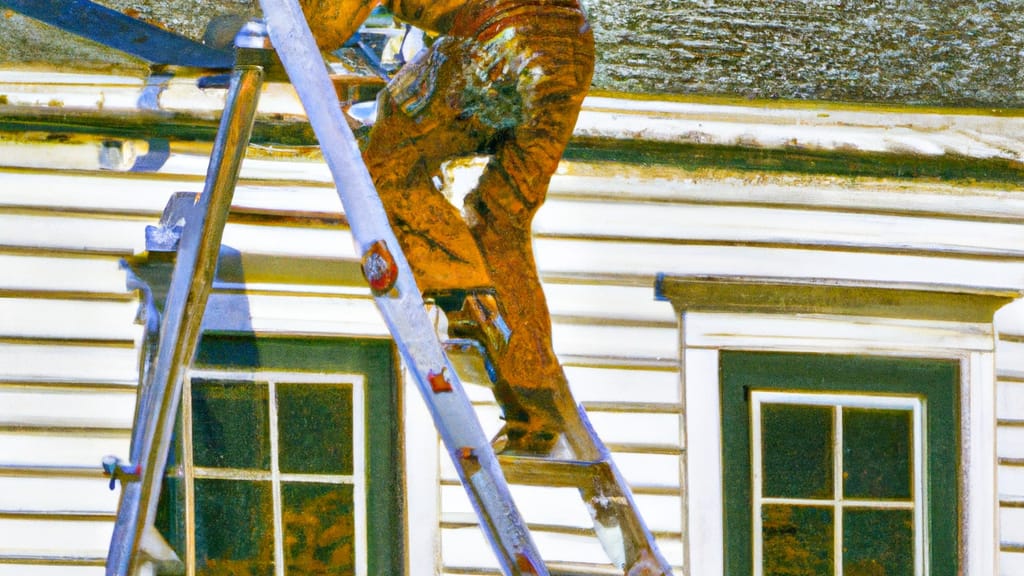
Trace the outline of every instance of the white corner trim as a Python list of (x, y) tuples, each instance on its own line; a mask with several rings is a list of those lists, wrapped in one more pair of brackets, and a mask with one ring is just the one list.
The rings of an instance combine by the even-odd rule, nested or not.
[(837, 353), (933, 358), (958, 360), (961, 366), (961, 440), (962, 444), (961, 493), (961, 544), (962, 574), (966, 576), (989, 576), (997, 573), (998, 542), (996, 481), (994, 336), (990, 324), (860, 318), (823, 315), (809, 316), (684, 312), (681, 317), (686, 446), (683, 465), (686, 482), (687, 538), (684, 542), (687, 566), (684, 573), (693, 576), (725, 575), (719, 353), (722, 349), (769, 350), (784, 352)]
[(992, 351), (978, 352), (971, 353), (961, 361), (961, 443), (962, 481), (961, 500), (962, 573), (967, 576), (998, 574), (999, 540), (998, 528), (999, 512), (997, 484), (995, 355)]
[(418, 387), (403, 365), (402, 372), (404, 385), (403, 398), (405, 472), (406, 576), (434, 576), (440, 573), (440, 461), (439, 439), (430, 414), (425, 403), (421, 399)]
[[(684, 470), (685, 487), (686, 533), (684, 540), (684, 574), (691, 576), (709, 576), (724, 575), (724, 541), (721, 415), (718, 372), (719, 368), (719, 352), (713, 349), (686, 349), (684, 344), (683, 356), (683, 378), (684, 382), (686, 449), (681, 459)], [(699, 462), (700, 466), (692, 465)]]

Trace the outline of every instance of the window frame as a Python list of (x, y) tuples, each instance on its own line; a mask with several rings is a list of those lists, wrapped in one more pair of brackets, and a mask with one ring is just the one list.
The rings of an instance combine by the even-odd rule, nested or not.
[[(904, 358), (896, 356), (781, 353), (729, 349), (720, 352), (723, 459), (724, 572), (730, 574), (758, 574), (756, 501), (754, 433), (754, 409), (758, 398), (804, 398), (803, 405), (840, 406), (854, 408), (885, 405), (911, 408), (920, 401), (917, 417), (926, 435), (914, 437), (922, 444), (913, 456), (922, 458), (921, 473), (913, 479), (921, 484), (915, 492), (927, 506), (915, 508), (923, 514), (915, 520), (918, 526), (924, 526), (931, 538), (919, 542), (921, 554), (914, 574), (956, 575), (964, 560), (956, 554), (962, 548), (959, 527), (946, 519), (965, 517), (960, 505), (961, 478), (958, 472), (961, 446), (959, 419), (961, 369), (956, 361), (925, 358)], [(834, 535), (841, 546), (841, 532)], [(925, 532), (916, 530), (915, 540)]]
[(656, 298), (672, 302), (679, 318), (681, 385), (683, 401), (685, 451), (681, 461), (686, 489), (684, 495), (684, 560), (687, 574), (725, 575), (719, 354), (724, 350), (824, 353), (956, 360), (960, 375), (960, 467), (958, 474), (960, 517), (955, 519), (961, 536), (958, 555), (963, 576), (991, 576), (998, 565), (998, 500), (996, 490), (995, 334), (992, 319), (996, 310), (1020, 297), (1018, 291), (972, 288), (924, 282), (887, 282), (816, 278), (684, 275), (659, 275), (655, 287)]
[[(364, 506), (366, 574), (405, 574), (409, 557), (407, 514), (404, 509), (406, 452), (402, 444), (406, 434), (404, 423), (404, 374), (394, 342), (389, 339), (360, 336), (266, 334), (232, 330), (207, 330), (204, 335), (187, 376), (221, 378), (224, 374), (285, 377), (282, 383), (289, 384), (304, 380), (326, 382), (362, 380), (362, 394), (353, 394), (353, 409), (359, 400), (363, 410), (363, 438), (354, 441), (353, 459), (362, 458), (364, 498), (354, 497), (357, 506)], [(185, 467), (192, 464), (183, 458), (184, 412), (186, 405), (183, 401), (177, 415), (178, 438), (169, 459), (158, 516), (158, 525), (168, 530), (167, 537), (180, 555), (194, 558), (194, 549), (185, 554), (185, 521), (184, 491)], [(190, 400), (192, 391), (188, 390), (183, 395)]]
[[(929, 517), (925, 484), (925, 467), (924, 448), (926, 432), (924, 421), (925, 404), (922, 398), (911, 396), (892, 396), (853, 394), (834, 394), (794, 391), (772, 391), (756, 390), (750, 392), (750, 415), (752, 483), (753, 496), (752, 500), (753, 570), (755, 576), (763, 576), (763, 536), (757, 536), (763, 532), (763, 505), (780, 504), (828, 503), (832, 506), (835, 525), (833, 540), (833, 562), (838, 568), (843, 562), (843, 535), (845, 531), (844, 513), (847, 508), (866, 509), (910, 509), (913, 515), (914, 564), (915, 574), (923, 575), (926, 567), (927, 541), (924, 537), (924, 528)], [(764, 496), (763, 469), (762, 405), (777, 405), (830, 407), (833, 415), (833, 431), (830, 442), (833, 453), (833, 497), (829, 499), (770, 497)], [(845, 467), (843, 426), (847, 408), (874, 409), (911, 412), (912, 468), (911, 497), (907, 500), (889, 500), (846, 497), (843, 473)]]
[[(195, 523), (195, 480), (200, 479), (270, 482), (272, 490), (275, 575), (283, 576), (285, 567), (282, 482), (311, 482), (352, 486), (355, 535), (355, 576), (367, 576), (367, 543), (366, 478), (365, 451), (356, 448), (366, 445), (365, 376), (358, 374), (333, 373), (329, 374), (272, 370), (258, 371), (217, 370), (208, 368), (190, 371), (184, 378), (182, 410), (182, 461), (184, 470), (185, 558), (186, 574), (197, 574), (196, 559), (197, 549)], [(353, 431), (352, 444), (353, 470), (352, 475), (295, 473), (282, 473), (279, 464), (279, 423), (276, 396), (277, 384), (314, 386), (321, 385), (345, 385), (351, 387), (353, 408)], [(266, 388), (269, 430), (270, 471), (257, 471), (195, 466), (193, 460), (192, 380), (206, 380)]]

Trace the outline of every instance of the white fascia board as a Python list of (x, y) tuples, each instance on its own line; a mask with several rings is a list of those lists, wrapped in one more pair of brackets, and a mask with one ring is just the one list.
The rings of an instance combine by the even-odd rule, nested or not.
[[(867, 107), (846, 109), (812, 103), (782, 107), (768, 104), (715, 104), (645, 100), (593, 96), (586, 99), (575, 130), (577, 137), (588, 137), (806, 150), (887, 152), (929, 155), (956, 154), (969, 157), (1024, 159), (1024, 116), (1000, 116), (950, 111), (919, 111), (909, 108), (894, 111)], [(145, 78), (67, 72), (0, 70), (0, 92), (11, 105), (72, 108), (87, 111), (114, 110), (129, 112), (142, 110), (155, 101), (159, 110), (209, 117), (223, 108), (226, 89), (198, 89), (195, 77)], [(260, 104), (260, 113), (299, 118), (306, 116), (290, 84), (270, 82), (265, 85)]]
[(1024, 117), (983, 115), (971, 113), (916, 111), (910, 108), (899, 110), (846, 109), (829, 105), (776, 106), (771, 103), (745, 105), (588, 97), (576, 131), (576, 135), (755, 147), (912, 153), (928, 155), (954, 153), (980, 158), (997, 157), (1019, 159), (1024, 156), (1024, 139), (1020, 138)]

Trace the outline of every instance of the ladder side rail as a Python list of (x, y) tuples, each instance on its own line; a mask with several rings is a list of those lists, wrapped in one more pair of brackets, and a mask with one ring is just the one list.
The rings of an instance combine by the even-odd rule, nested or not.
[(350, 128), (342, 116), (343, 112), (301, 8), (295, 0), (260, 0), (271, 40), (302, 102), (332, 174), (358, 249), (364, 256), (364, 268), (373, 289), (378, 271), (390, 277), (390, 281), (374, 290), (376, 302), (425, 401), (479, 518), (484, 532), (505, 573), (547, 575), (547, 571), (525, 524), (514, 504), (497, 459), (455, 372), (435, 334), (409, 266), (399, 246)]
[(183, 373), (192, 360), (198, 342), (203, 314), (212, 285), (223, 232), (243, 157), (250, 139), (264, 71), (261, 66), (237, 66), (233, 72), (227, 101), (208, 169), (204, 190), (183, 230), (160, 329), (160, 339), (149, 392), (152, 410), (134, 425), (143, 427), (139, 449), (140, 456), (122, 476), (122, 493), (107, 561), (107, 576), (128, 576), (136, 572), (140, 561), (139, 549), (143, 534), (154, 523), (161, 486), (181, 395)]
[(140, 449), (144, 442), (143, 433), (145, 427), (136, 424), (145, 421), (142, 415), (149, 412), (154, 397), (152, 383), (153, 370), (159, 343), (161, 316), (155, 302), (155, 298), (149, 285), (137, 276), (126, 261), (121, 261), (121, 267), (126, 273), (126, 287), (139, 293), (140, 302), (136, 322), (143, 325), (143, 334), (138, 358), (139, 366), (139, 376), (137, 384), (136, 403), (129, 454), (129, 462), (139, 462), (141, 453)]
[(631, 489), (615, 463), (609, 450), (594, 429), (584, 408), (579, 404), (578, 410), (583, 428), (600, 456), (600, 467), (589, 485), (580, 485), (580, 494), (592, 518), (596, 535), (609, 558), (629, 571), (627, 576), (651, 574), (673, 575), (672, 568), (662, 554), (653, 535), (640, 514)]

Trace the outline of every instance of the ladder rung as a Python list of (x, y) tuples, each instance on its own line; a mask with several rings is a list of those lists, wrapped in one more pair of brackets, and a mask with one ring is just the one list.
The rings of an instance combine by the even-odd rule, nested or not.
[(608, 462), (603, 460), (595, 461), (563, 460), (530, 456), (499, 455), (498, 459), (508, 483), (536, 486), (563, 487), (592, 487), (597, 476), (605, 477), (604, 471), (608, 468)]

